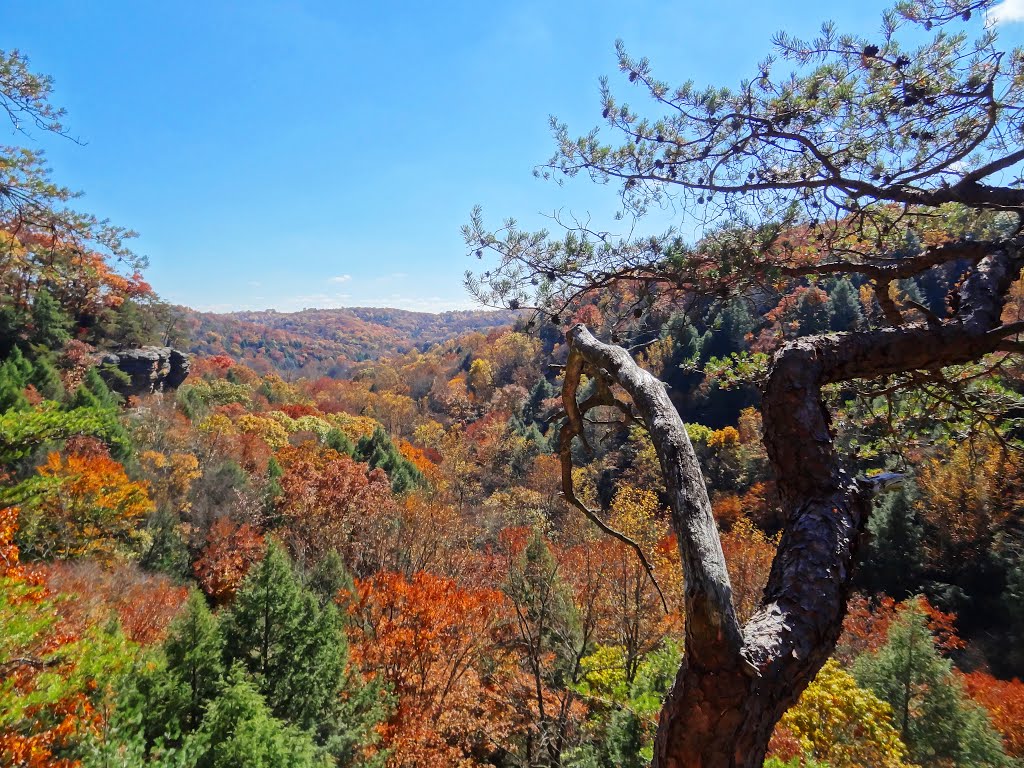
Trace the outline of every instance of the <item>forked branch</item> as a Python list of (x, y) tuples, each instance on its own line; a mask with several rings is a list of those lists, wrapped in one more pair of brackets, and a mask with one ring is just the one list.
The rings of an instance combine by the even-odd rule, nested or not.
[(567, 334), (570, 351), (563, 390), (567, 418), (561, 448), (563, 487), (571, 488), (571, 440), (583, 430), (576, 392), (584, 364), (621, 387), (631, 398), (651, 437), (660, 460), (670, 504), (672, 528), (677, 537), (685, 582), (686, 640), (688, 657), (714, 665), (735, 665), (741, 662), (742, 635), (732, 601), (731, 587), (724, 556), (700, 466), (683, 424), (662, 383), (638, 365), (624, 349), (599, 342), (583, 325), (575, 325)]
[(631, 414), (627, 404), (615, 398), (602, 382), (595, 393), (582, 403), (577, 402), (577, 393), (583, 370), (583, 359), (577, 351), (572, 350), (566, 367), (562, 394), (566, 416), (559, 438), (559, 452), (563, 496), (570, 504), (579, 510), (603, 532), (629, 547), (635, 552), (647, 575), (658, 594), (665, 612), (669, 612), (666, 599), (655, 576), (653, 567), (638, 542), (610, 526), (593, 510), (584, 504), (576, 495), (572, 473), (572, 441), (578, 436), (589, 451), (584, 428), (584, 416), (591, 408), (603, 405), (616, 407), (630, 418)]

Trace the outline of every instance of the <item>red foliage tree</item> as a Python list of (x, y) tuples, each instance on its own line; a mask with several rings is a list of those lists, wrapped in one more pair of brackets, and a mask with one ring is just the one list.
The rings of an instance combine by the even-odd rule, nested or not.
[(353, 640), (353, 655), (367, 673), (384, 679), (397, 697), (397, 708), (382, 729), (383, 746), (392, 750), (388, 766), (477, 766), (471, 755), (493, 753), (506, 742), (515, 725), (514, 713), (500, 694), (499, 680), (508, 675), (500, 650), (503, 596), (491, 589), (464, 589), (453, 581), (422, 572), (409, 579), (395, 573), (382, 573), (358, 584), (358, 602), (355, 608), (359, 628)]
[(223, 604), (233, 596), (252, 565), (260, 561), (266, 549), (263, 536), (254, 528), (247, 523), (239, 525), (229, 518), (223, 517), (215, 521), (208, 534), (203, 552), (193, 565), (194, 574), (200, 586), (207, 595), (217, 603)]

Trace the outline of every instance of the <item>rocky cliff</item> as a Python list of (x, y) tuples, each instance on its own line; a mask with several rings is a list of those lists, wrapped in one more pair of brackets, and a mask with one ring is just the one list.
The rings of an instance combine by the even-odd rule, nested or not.
[(106, 377), (111, 388), (123, 395), (140, 395), (177, 388), (187, 377), (190, 367), (190, 360), (187, 354), (170, 347), (143, 346), (139, 348), (120, 350), (103, 354), (99, 362), (102, 366), (113, 366), (127, 376), (127, 381), (122, 377), (110, 376)]

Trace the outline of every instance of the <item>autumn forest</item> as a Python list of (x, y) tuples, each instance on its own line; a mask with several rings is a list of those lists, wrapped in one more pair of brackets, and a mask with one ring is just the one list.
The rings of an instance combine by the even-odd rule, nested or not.
[[(535, 232), (480, 208), (465, 212), (465, 289), (479, 308), (435, 314), (379, 308), (213, 313), (168, 303), (148, 281), (131, 232), (83, 210), (24, 130), (69, 136), (52, 80), (17, 50), (0, 52), (0, 97), (16, 144), (0, 147), (0, 765), (21, 768), (454, 767), (535, 768), (928, 768), (1024, 766), (1024, 78), (1024, 50), (1005, 49), (984, 0), (907, 0), (884, 14), (878, 36), (862, 40), (826, 24), (818, 39), (766, 39), (764, 64), (732, 89), (661, 82), (656, 64), (619, 48), (618, 65), (629, 92), (603, 81), (593, 130), (552, 120), (555, 155), (537, 174), (604, 185), (634, 226), (621, 237), (576, 219)], [(700, 229), (642, 230), (645, 217), (668, 206), (701, 219)]]

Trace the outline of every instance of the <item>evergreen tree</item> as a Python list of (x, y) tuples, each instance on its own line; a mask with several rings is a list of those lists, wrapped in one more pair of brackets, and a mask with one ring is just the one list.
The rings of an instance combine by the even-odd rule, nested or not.
[(799, 324), (799, 332), (801, 336), (821, 334), (828, 332), (832, 323), (830, 302), (822, 301), (817, 291), (809, 290), (802, 293), (797, 301), (795, 314)]
[(723, 358), (733, 353), (747, 349), (746, 335), (754, 330), (756, 324), (750, 314), (747, 303), (744, 299), (734, 299), (724, 306), (718, 318), (708, 343), (703, 345), (703, 352), (706, 358), (715, 357)]
[(27, 410), (29, 404), (24, 392), (30, 380), (33, 370), (32, 364), (25, 358), (17, 347), (13, 347), (10, 354), (0, 367), (0, 412), (11, 410)]
[(200, 726), (206, 704), (215, 694), (216, 688), (224, 673), (221, 657), (223, 640), (217, 620), (210, 611), (202, 594), (194, 588), (190, 593), (187, 605), (182, 615), (176, 619), (163, 646), (169, 672), (180, 684), (187, 695), (182, 713), (183, 730), (192, 731)]
[(259, 768), (310, 768), (330, 765), (328, 758), (320, 754), (308, 734), (275, 718), (254, 685), (247, 679), (242, 664), (237, 664), (232, 668), (218, 695), (211, 703), (203, 725), (201, 736), (208, 745), (207, 751), (197, 764), (197, 768), (238, 768), (242, 766), (253, 766)]
[(50, 353), (37, 356), (33, 364), (33, 370), (29, 381), (44, 399), (59, 401), (63, 399), (65, 393), (60, 375), (52, 361)]
[(952, 671), (952, 664), (938, 653), (927, 623), (927, 617), (917, 603), (911, 603), (891, 624), (886, 645), (876, 652), (860, 656), (852, 668), (859, 685), (870, 689), (893, 708), (895, 723), (914, 763), (925, 765), (949, 765), (966, 768), (1009, 766), (1009, 761), (1002, 749), (1001, 739), (992, 726), (984, 709), (970, 701)]
[(322, 606), (334, 602), (342, 591), (353, 595), (355, 587), (353, 578), (345, 566), (342, 558), (336, 550), (332, 550), (320, 560), (308, 581), (308, 586), (317, 596)]
[(176, 515), (166, 508), (160, 508), (147, 520), (147, 527), (151, 540), (149, 547), (141, 559), (140, 564), (146, 569), (165, 573), (180, 581), (189, 575), (191, 559), (187, 544), (179, 530), (179, 520)]
[(919, 591), (924, 564), (923, 540), (924, 536), (923, 526), (917, 520), (913, 505), (913, 490), (909, 482), (900, 489), (881, 498), (867, 524), (867, 529), (872, 537), (865, 553), (865, 567), (860, 570), (868, 587), (874, 592), (883, 592), (900, 600), (907, 598)]
[(353, 456), (358, 461), (367, 463), (370, 467), (383, 469), (391, 481), (392, 490), (396, 493), (403, 493), (423, 486), (425, 482), (423, 476), (416, 467), (402, 456), (383, 429), (378, 427), (371, 435), (361, 438), (356, 445)]
[(828, 308), (831, 319), (830, 324), (831, 330), (842, 332), (852, 330), (863, 322), (863, 315), (860, 304), (857, 291), (848, 278), (842, 278), (835, 282), (829, 294)]
[(545, 416), (543, 406), (544, 401), (556, 396), (556, 391), (553, 385), (545, 378), (541, 377), (531, 389), (526, 403), (523, 409), (523, 420), (528, 423), (533, 422), (538, 422)]
[(264, 502), (267, 515), (270, 520), (277, 520), (276, 506), (283, 493), (281, 482), (284, 472), (279, 463), (275, 457), (271, 457), (268, 462), (267, 471), (267, 480), (264, 492)]
[(1000, 597), (1001, 604), (1007, 618), (1006, 627), (1006, 639), (1003, 646), (1010, 651), (994, 665), (1004, 669), (1015, 675), (1024, 670), (1024, 541), (1018, 540), (1003, 546), (1006, 580), (1006, 585)]
[(31, 310), (31, 334), (28, 340), (32, 346), (47, 351), (55, 351), (60, 349), (71, 339), (70, 330), (72, 322), (60, 305), (47, 290), (41, 289), (35, 294)]
[(926, 305), (926, 300), (914, 278), (907, 278), (896, 282), (900, 292), (900, 298), (905, 301), (909, 300), (922, 305)]
[(345, 433), (341, 429), (333, 428), (325, 434), (324, 441), (327, 446), (339, 452), (352, 456), (355, 451), (355, 446)]
[(71, 407), (85, 407), (115, 409), (121, 405), (122, 399), (110, 389), (101, 375), (97, 367), (92, 367), (86, 373), (82, 381), (71, 400)]
[(230, 663), (236, 663), (249, 672), (274, 716), (308, 731), (339, 760), (354, 760), (360, 746), (375, 738), (373, 727), (383, 716), (377, 688), (363, 685), (355, 676), (347, 674), (348, 646), (339, 612), (332, 602), (321, 603), (313, 592), (301, 584), (281, 546), (271, 542), (261, 563), (253, 568), (243, 583), (225, 620), (226, 656)]
[(193, 590), (181, 614), (173, 621), (159, 654), (144, 657), (136, 673), (128, 679), (119, 697), (115, 729), (121, 732), (121, 739), (129, 744), (140, 743), (147, 753), (161, 753), (165, 750), (181, 748), (201, 726), (208, 703), (218, 694), (224, 673), (221, 655), (223, 643), (217, 620), (210, 612), (203, 597), (197, 590)]

